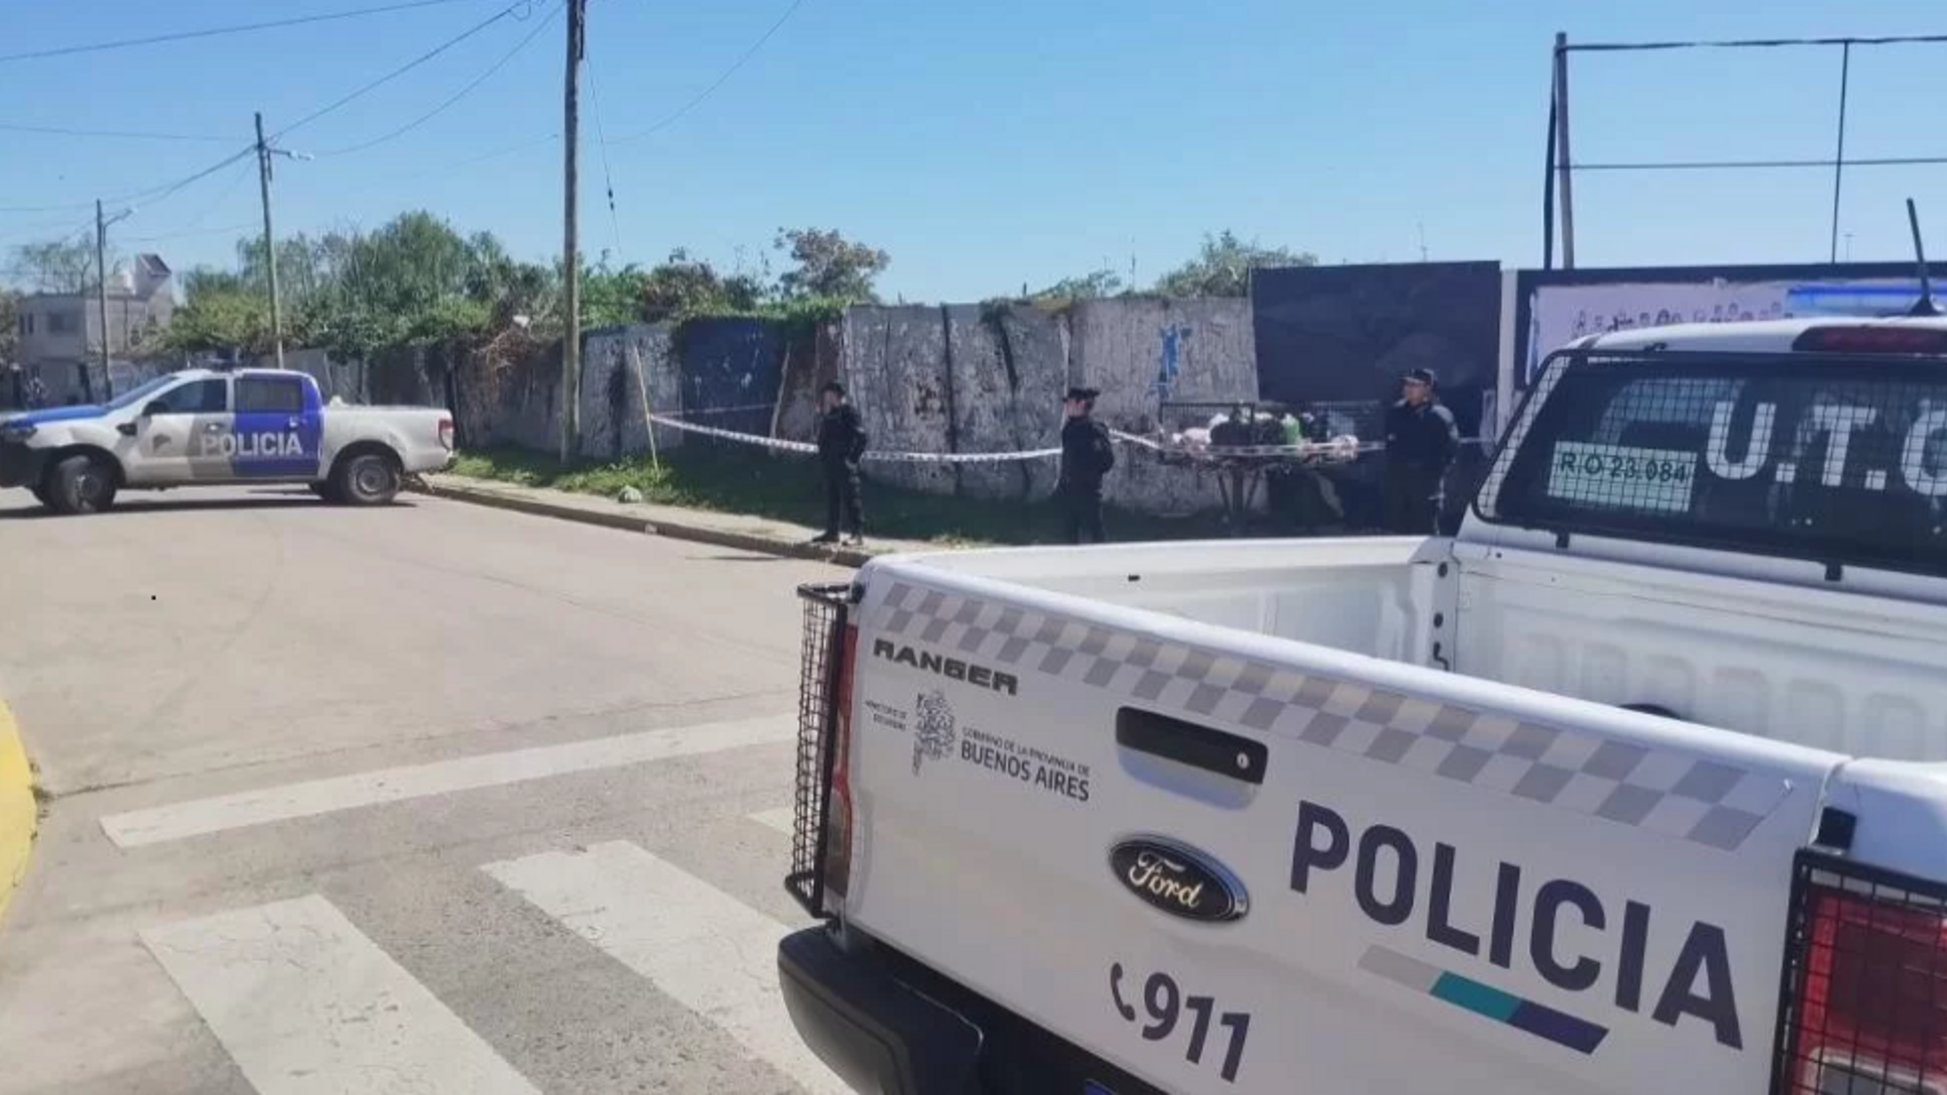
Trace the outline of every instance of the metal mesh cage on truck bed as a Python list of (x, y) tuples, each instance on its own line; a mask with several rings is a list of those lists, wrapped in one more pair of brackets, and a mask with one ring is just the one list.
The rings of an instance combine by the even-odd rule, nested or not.
[(1774, 1095), (1947, 1095), (1947, 885), (1858, 864), (1823, 852), (1802, 851), (1795, 862), (1791, 917), (1787, 934), (1772, 1088)]
[(824, 916), (828, 820), (836, 755), (833, 746), (842, 676), (845, 669), (844, 646), (854, 588), (849, 584), (809, 584), (798, 587), (804, 610), (800, 681), (791, 868), (785, 887), (812, 916)]

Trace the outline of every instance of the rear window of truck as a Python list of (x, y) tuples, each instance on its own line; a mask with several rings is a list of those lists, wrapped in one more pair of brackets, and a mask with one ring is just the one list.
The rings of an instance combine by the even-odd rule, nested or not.
[(1578, 353), (1546, 373), (1535, 394), (1537, 410), (1509, 439), (1509, 452), (1484, 485), (1477, 504), (1480, 517), (1498, 523), (1931, 573), (1947, 573), (1947, 359), (1813, 354), (1609, 353)]

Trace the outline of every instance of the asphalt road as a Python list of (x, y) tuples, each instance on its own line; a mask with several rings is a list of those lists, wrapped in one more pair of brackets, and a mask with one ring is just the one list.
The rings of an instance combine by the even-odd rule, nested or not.
[(28, 877), (0, 929), (0, 1093), (193, 1093), (838, 1092), (835, 1079), (802, 1050), (776, 998), (772, 942), (804, 918), (783, 892), (800, 615), (792, 587), (846, 571), (419, 498), (371, 512), (327, 507), (302, 494), (266, 490), (135, 496), (98, 518), (46, 519), (22, 491), (0, 491), (0, 693), (13, 707), (52, 801)]

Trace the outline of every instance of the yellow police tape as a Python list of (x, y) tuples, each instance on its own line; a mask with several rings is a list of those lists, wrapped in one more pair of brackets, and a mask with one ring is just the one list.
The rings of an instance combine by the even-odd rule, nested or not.
[(0, 700), (0, 916), (4, 916), (10, 898), (25, 872), (37, 822), (37, 806), (32, 789), (32, 772), (13, 717), (4, 702)]

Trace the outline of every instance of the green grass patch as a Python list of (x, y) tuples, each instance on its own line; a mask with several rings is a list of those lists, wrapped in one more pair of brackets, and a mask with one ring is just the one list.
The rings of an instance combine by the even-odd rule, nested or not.
[[(743, 514), (820, 527), (826, 514), (819, 468), (810, 459), (768, 455), (691, 443), (664, 455), (659, 468), (645, 455), (620, 461), (578, 463), (563, 468), (552, 456), (521, 449), (501, 448), (462, 453), (450, 470), (452, 474), (614, 498), (627, 486), (640, 490), (648, 503)], [(1060, 509), (1053, 501), (996, 501), (913, 492), (870, 481), (869, 464), (864, 499), (868, 537), (959, 544), (1018, 545), (1059, 542), (1062, 531)], [(1111, 539), (1121, 541), (1213, 538), (1223, 535), (1220, 517), (1215, 512), (1186, 518), (1160, 518), (1111, 509), (1104, 516)]]

